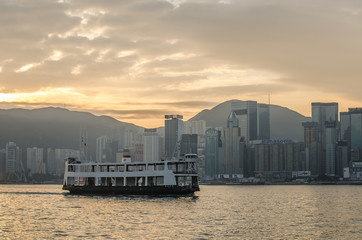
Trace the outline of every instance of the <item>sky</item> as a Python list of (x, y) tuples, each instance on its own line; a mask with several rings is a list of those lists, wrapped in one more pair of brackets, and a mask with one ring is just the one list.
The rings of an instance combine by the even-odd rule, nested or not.
[(261, 103), (270, 103), (290, 108), (306, 116), (311, 116), (311, 102), (338, 102), (340, 111), (346, 111), (352, 107), (362, 107), (362, 1), (358, 0), (189, 0), (134, 0), (130, 1), (114, 0), (0, 0), (0, 109), (23, 108), (29, 109), (53, 106), (111, 116), (121, 121), (133, 123), (145, 127), (155, 127), (164, 126), (164, 114), (181, 114), (187, 120), (204, 109), (209, 109), (225, 101), (233, 99), (257, 101)]

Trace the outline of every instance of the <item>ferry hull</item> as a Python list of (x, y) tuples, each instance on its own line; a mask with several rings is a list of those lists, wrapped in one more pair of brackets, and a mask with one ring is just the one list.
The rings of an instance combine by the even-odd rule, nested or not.
[(68, 190), (71, 194), (94, 195), (150, 195), (154, 196), (171, 195), (187, 195), (194, 194), (195, 191), (199, 191), (199, 187), (194, 187), (168, 186), (108, 186), (110, 187), (104, 186), (63, 186), (63, 190)]

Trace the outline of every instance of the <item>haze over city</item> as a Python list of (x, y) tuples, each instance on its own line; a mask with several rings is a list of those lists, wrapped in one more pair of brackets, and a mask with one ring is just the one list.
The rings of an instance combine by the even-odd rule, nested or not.
[(57, 0), (15, 1), (5, 0), (0, 2), (1, 37), (0, 42), (0, 108), (34, 108), (55, 106), (112, 116), (121, 121), (129, 122), (146, 127), (158, 127), (164, 124), (163, 114), (181, 113), (186, 120), (206, 108), (211, 108), (224, 101), (232, 99), (251, 100), (267, 103), (269, 94), (271, 103), (287, 107), (310, 117), (311, 102), (338, 102), (340, 111), (347, 111), (348, 107), (362, 107), (361, 83), (362, 41), (362, 3), (358, 1), (251, 1), (213, 0), (177, 1), (85, 1)]

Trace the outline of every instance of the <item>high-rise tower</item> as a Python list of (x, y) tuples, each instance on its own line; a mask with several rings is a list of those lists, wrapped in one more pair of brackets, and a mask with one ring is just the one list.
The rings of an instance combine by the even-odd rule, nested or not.
[(144, 129), (143, 138), (143, 161), (146, 162), (150, 162), (159, 161), (161, 156), (159, 151), (160, 149), (160, 138), (158, 132), (157, 134), (157, 129), (153, 128), (155, 129)]
[(255, 101), (234, 101), (232, 102), (231, 103), (231, 109), (234, 113), (238, 121), (238, 125), (240, 128), (240, 136), (244, 137), (246, 142), (247, 142), (251, 140), (256, 140), (258, 137), (258, 117), (257, 102)]
[(338, 115), (338, 103), (323, 103), (317, 102), (312, 104), (312, 121), (318, 123), (320, 140), (321, 146), (321, 153), (320, 166), (321, 166), (319, 174), (326, 175), (335, 175), (335, 154), (336, 145), (338, 138), (337, 139)]
[(168, 158), (177, 157), (177, 156), (180, 152), (180, 145), (181, 137), (183, 133), (183, 120), (182, 122), (183, 117), (182, 115), (178, 115), (174, 114), (176, 115), (165, 115), (165, 157)]
[(239, 147), (241, 136), (240, 138), (240, 133), (239, 122), (237, 117), (234, 111), (231, 111), (227, 121), (227, 127), (225, 130), (225, 157), (224, 159), (225, 173), (230, 174), (239, 174), (243, 172), (243, 168), (242, 164), (240, 160)]

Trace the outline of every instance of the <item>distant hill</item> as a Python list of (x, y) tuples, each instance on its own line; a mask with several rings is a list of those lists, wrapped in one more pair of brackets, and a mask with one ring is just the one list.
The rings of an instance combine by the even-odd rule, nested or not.
[(106, 116), (96, 116), (90, 113), (84, 112), (71, 111), (61, 108), (54, 108), (46, 108), (30, 110), (20, 109), (0, 110), (0, 148), (4, 148), (7, 142), (12, 141), (22, 148), (31, 147), (41, 147), (45, 148), (50, 147), (62, 148), (79, 149), (80, 128), (83, 127), (87, 130), (87, 142), (89, 154), (95, 155), (96, 138), (105, 135), (113, 137), (118, 132), (127, 129), (131, 129), (136, 132), (141, 128), (135, 125), (118, 121), (116, 119)]
[[(304, 133), (302, 125), (302, 122), (309, 121), (312, 119), (310, 117), (306, 117), (294, 111), (287, 108), (276, 105), (270, 105), (270, 117), (271, 139), (292, 139), (298, 141), (304, 141)], [(231, 100), (222, 103), (209, 110), (210, 109), (205, 109), (190, 119), (189, 121), (196, 120), (205, 120), (208, 127), (226, 127), (227, 119), (231, 111), (231, 101), (239, 101), (237, 100)]]

